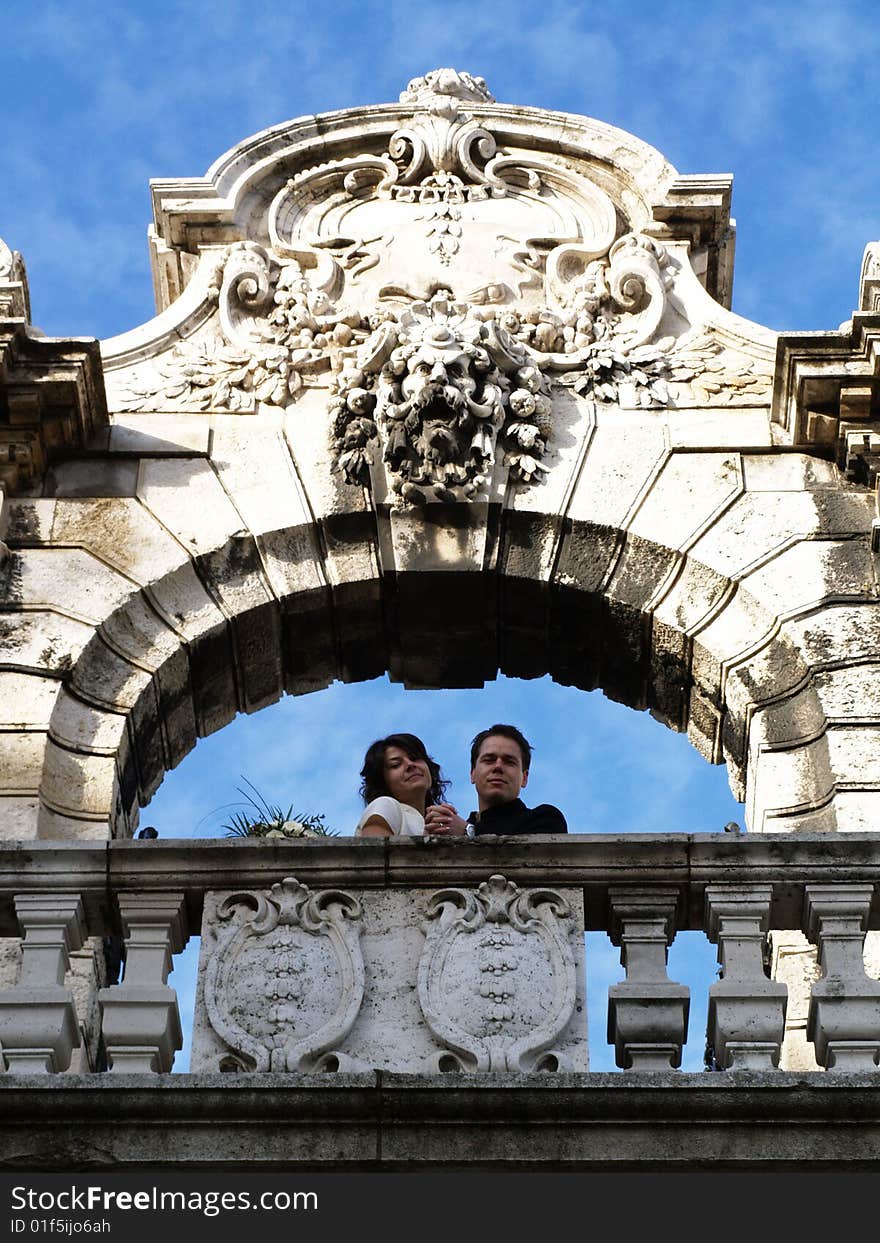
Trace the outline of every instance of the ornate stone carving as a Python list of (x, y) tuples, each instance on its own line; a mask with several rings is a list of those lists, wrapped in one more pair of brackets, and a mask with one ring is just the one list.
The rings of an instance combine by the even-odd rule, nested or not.
[(431, 105), (444, 98), (486, 103), (494, 102), (494, 97), (490, 92), (484, 79), (452, 68), (441, 68), (429, 72), (423, 76), (412, 79), (399, 97), (401, 103)]
[(552, 1048), (572, 1016), (576, 995), (575, 965), (561, 920), (570, 918), (570, 908), (561, 895), (551, 890), (523, 890), (496, 874), (474, 891), (450, 888), (434, 893), (427, 907), (427, 938), (418, 971), (418, 993), (422, 1012), (433, 1035), (449, 1052), (440, 1055), (444, 1062), (453, 1054), (463, 1069), (475, 1071), (522, 1071), (560, 1064), (560, 1056)]
[(0, 320), (16, 318), (30, 321), (30, 305), (27, 278), (24, 262), (20, 253), (11, 250), (0, 237)]
[[(220, 333), (183, 343), (172, 350), (165, 361), (139, 381), (131, 379), (116, 393), (116, 407), (128, 411), (156, 408), (157, 398), (163, 407), (196, 411), (215, 409), (246, 413), (254, 410), (257, 401), (285, 407), (302, 387), (306, 377), (326, 370), (337, 361), (338, 350), (355, 340), (354, 328), (364, 325), (358, 312), (333, 312), (326, 291), (310, 284), (296, 258), (280, 262), (257, 243), (245, 242), (233, 244), (215, 270), (208, 294), (218, 303)], [(365, 329), (358, 336), (363, 341)]]
[(361, 908), (356, 898), (335, 889), (312, 893), (294, 878), (286, 878), (267, 893), (243, 892), (229, 895), (218, 906), (219, 919), (233, 921), (221, 936), (204, 972), (204, 1000), (210, 1023), (243, 1068), (261, 1071), (302, 1071), (319, 1069), (329, 1057), (337, 1064), (342, 1056), (333, 1052), (350, 1031), (360, 1009), (364, 987), (364, 970), (359, 944)]
[(493, 320), (483, 320), (466, 304), (451, 302), (441, 293), (427, 303), (415, 303), (398, 317), (381, 324), (357, 354), (357, 366), (340, 373), (335, 409), (339, 464), (349, 482), (368, 482), (371, 441), (377, 436), (396, 491), (406, 501), (453, 500), (460, 494), (472, 497), (489, 482), (485, 470), (495, 459), (496, 438), (504, 425), (509, 465), (514, 478), (525, 480), (544, 468), (539, 462), (550, 427), (550, 403), (546, 380), (532, 364), (528, 351)]
[(772, 379), (753, 359), (723, 344), (712, 329), (698, 329), (678, 339), (666, 336), (652, 343), (627, 350), (621, 348), (613, 333), (596, 341), (582, 367), (559, 378), (560, 382), (597, 401), (629, 407), (662, 407), (730, 405), (747, 401), (760, 404), (769, 398)]
[(872, 241), (867, 244), (864, 252), (860, 276), (859, 299), (859, 307), (860, 311), (876, 313), (880, 311), (880, 241)]
[[(208, 281), (218, 312), (210, 333), (176, 347), (158, 367), (130, 374), (117, 408), (253, 411), (258, 402), (287, 408), (307, 386), (329, 391), (336, 466), (346, 483), (380, 487), (393, 505), (486, 498), (496, 462), (514, 485), (535, 484), (546, 471), (545, 454), (552, 435), (551, 384), (560, 382), (605, 405), (656, 407), (766, 398), (767, 380), (746, 356), (734, 357), (709, 335), (680, 334), (687, 317), (673, 290), (677, 264), (657, 240), (639, 232), (620, 233), (621, 212), (605, 190), (560, 156), (499, 146), (490, 94), (482, 78), (440, 68), (410, 82), (400, 99), (413, 112), (389, 135), (383, 152), (356, 153), (302, 170), (276, 190), (265, 217), (266, 245), (246, 240), (228, 248)], [(679, 335), (659, 335), (669, 309)]]

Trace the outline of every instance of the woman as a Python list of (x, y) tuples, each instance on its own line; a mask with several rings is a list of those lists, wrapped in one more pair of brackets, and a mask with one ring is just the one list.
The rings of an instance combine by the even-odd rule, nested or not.
[(425, 813), (427, 808), (435, 805), (444, 806), (443, 797), (449, 782), (442, 778), (439, 765), (429, 756), (422, 741), (412, 734), (400, 733), (375, 741), (367, 750), (361, 772), (362, 782), (360, 792), (366, 805), (356, 829), (355, 836), (386, 837), (395, 835), (420, 836), (425, 834)]

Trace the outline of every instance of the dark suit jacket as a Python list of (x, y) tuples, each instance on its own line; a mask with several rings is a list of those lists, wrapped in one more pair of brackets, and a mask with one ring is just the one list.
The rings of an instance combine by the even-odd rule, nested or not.
[(567, 834), (567, 825), (561, 810), (546, 803), (530, 809), (518, 798), (509, 802), (488, 808), (481, 813), (472, 813), (468, 820), (474, 825), (474, 835)]

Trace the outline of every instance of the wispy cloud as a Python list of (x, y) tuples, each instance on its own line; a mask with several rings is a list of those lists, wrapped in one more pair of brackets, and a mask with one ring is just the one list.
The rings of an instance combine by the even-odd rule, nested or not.
[[(34, 303), (48, 331), (110, 335), (133, 325), (151, 309), (145, 230), (149, 215), (148, 176), (198, 176), (226, 149), (250, 133), (303, 113), (395, 99), (410, 77), (445, 62), (485, 75), (499, 99), (586, 113), (633, 132), (662, 150), (683, 172), (730, 171), (736, 175), (735, 208), (740, 227), (739, 264), (744, 313), (779, 327), (833, 327), (853, 309), (858, 256), (865, 241), (880, 233), (880, 176), (870, 146), (872, 120), (880, 102), (876, 69), (880, 32), (871, 0), (718, 3), (701, 8), (668, 0), (573, 5), (556, 0), (538, 6), (521, 0), (470, 5), (463, 0), (353, 4), (209, 3), (98, 6), (84, 0), (4, 13), (4, 124), (0, 233), (31, 260)], [(46, 257), (54, 245), (56, 272)]]

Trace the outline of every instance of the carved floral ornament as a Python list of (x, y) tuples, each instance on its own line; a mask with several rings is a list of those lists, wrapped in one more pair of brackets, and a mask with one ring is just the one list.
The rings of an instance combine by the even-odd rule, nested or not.
[(607, 194), (557, 157), (504, 152), (490, 128), (473, 113), (493, 101), (482, 79), (444, 68), (412, 81), (400, 98), (413, 117), (390, 136), (385, 153), (358, 155), (304, 170), (279, 189), (267, 213), (268, 244), (236, 242), (219, 259), (209, 291), (219, 306), (213, 337), (184, 342), (119, 395), (118, 409), (253, 410), (257, 402), (288, 408), (307, 386), (330, 391), (334, 461), (347, 483), (369, 485), (374, 472), (383, 469), (396, 504), (485, 496), (496, 458), (520, 486), (539, 480), (552, 424), (551, 386), (562, 384), (603, 405), (662, 407), (680, 400), (729, 400), (730, 395), (765, 399), (769, 380), (743, 355), (730, 354), (710, 331), (658, 336), (665, 312), (680, 309), (671, 286), (676, 265), (659, 242), (640, 233), (619, 235), (618, 212)]

